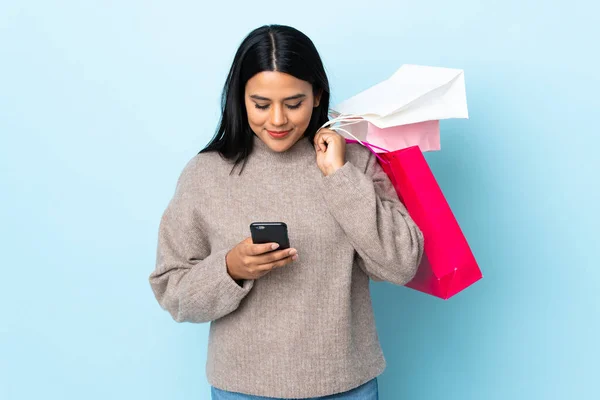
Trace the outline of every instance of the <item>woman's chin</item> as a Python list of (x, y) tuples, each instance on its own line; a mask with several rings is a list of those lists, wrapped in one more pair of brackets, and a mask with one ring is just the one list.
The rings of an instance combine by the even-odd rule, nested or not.
[(291, 148), (296, 142), (302, 138), (302, 136), (294, 135), (293, 132), (285, 136), (286, 137), (281, 139), (273, 138), (268, 132), (264, 132), (266, 133), (266, 142), (269, 147), (274, 151), (279, 152), (283, 152)]

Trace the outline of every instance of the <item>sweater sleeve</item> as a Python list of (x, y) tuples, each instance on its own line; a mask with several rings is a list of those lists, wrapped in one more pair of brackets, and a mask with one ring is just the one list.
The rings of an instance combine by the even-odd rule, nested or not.
[(247, 295), (254, 284), (254, 280), (244, 280), (241, 286), (228, 274), (226, 264), (226, 254), (230, 249), (211, 251), (208, 233), (203, 229), (202, 219), (198, 209), (202, 203), (197, 186), (199, 186), (193, 160), (187, 164), (177, 182), (175, 193), (163, 214), (159, 225), (157, 253), (155, 270), (150, 274), (149, 281), (155, 296), (162, 308), (168, 311), (175, 321), (200, 323), (214, 320), (224, 316), (237, 309), (242, 299)]
[(329, 210), (340, 225), (354, 247), (357, 254), (355, 258), (363, 271), (374, 281), (386, 281), (399, 285), (407, 284), (415, 275), (422, 257), (424, 241), (422, 233), (410, 216), (398, 196), (389, 178), (374, 155), (370, 154), (364, 172), (348, 160), (344, 166), (328, 176), (322, 178), (322, 193)]

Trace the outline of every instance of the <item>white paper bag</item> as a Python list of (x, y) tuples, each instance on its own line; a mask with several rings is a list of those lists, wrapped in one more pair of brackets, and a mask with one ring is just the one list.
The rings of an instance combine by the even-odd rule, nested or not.
[(336, 117), (345, 115), (358, 116), (380, 128), (385, 128), (427, 121), (454, 118), (468, 118), (464, 75), (464, 71), (459, 69), (413, 65), (402, 65), (402, 66), (388, 79), (342, 102), (331, 109), (331, 116)]

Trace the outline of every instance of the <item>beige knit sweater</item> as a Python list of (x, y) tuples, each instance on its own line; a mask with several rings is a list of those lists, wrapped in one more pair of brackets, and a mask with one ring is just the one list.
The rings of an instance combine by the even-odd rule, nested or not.
[[(376, 331), (369, 289), (369, 278), (402, 285), (412, 279), (423, 252), (423, 235), (406, 212), (387, 176), (369, 150), (358, 144), (347, 144), (345, 165), (329, 176), (324, 176), (317, 166), (314, 145), (304, 138), (287, 151), (275, 153), (255, 135), (254, 148), (240, 176), (238, 167), (230, 176), (232, 164), (217, 153), (202, 153), (192, 158), (181, 173), (174, 194), (160, 221), (156, 267), (150, 276), (150, 284), (159, 303), (178, 322), (210, 322), (206, 371), (208, 382), (217, 388), (254, 395), (287, 398), (318, 397), (350, 390), (381, 374), (386, 366)], [(288, 226), (290, 245), (298, 250), (299, 260), (255, 280), (246, 280), (241, 287), (228, 274), (225, 262), (227, 252), (250, 235), (249, 224), (256, 221), (284, 221)]]

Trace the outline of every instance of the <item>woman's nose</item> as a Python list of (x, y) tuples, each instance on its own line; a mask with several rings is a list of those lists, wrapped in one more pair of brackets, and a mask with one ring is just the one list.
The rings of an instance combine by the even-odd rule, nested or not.
[(270, 123), (274, 126), (282, 126), (286, 124), (287, 122), (287, 118), (285, 114), (285, 111), (281, 105), (274, 105), (271, 110), (270, 121)]

